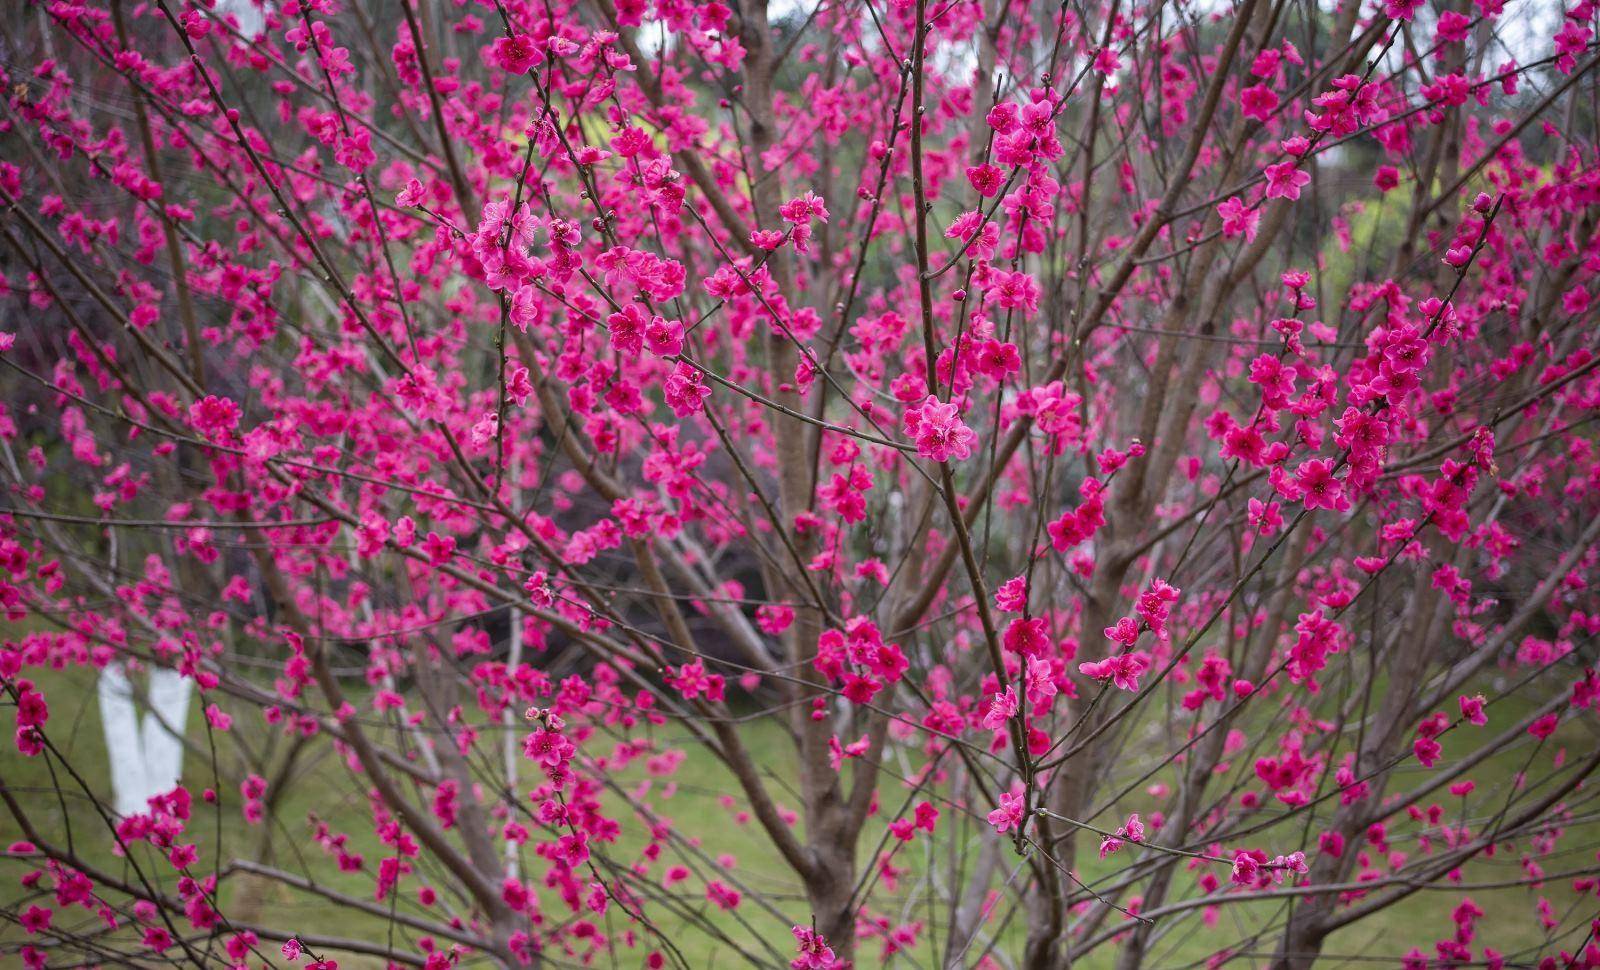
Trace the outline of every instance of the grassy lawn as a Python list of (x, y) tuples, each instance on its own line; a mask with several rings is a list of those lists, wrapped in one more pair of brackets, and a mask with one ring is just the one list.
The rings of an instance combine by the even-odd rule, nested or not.
[[(732, 779), (713, 759), (690, 754), (668, 785), (637, 763), (614, 775), (618, 787), (650, 801), (672, 820), (678, 837), (647, 877), (656, 885), (670, 863), (709, 873), (708, 860), (732, 856), (726, 881), (738, 881), (745, 903), (731, 913), (707, 903), (699, 875), (672, 888), (673, 907), (653, 906), (652, 917), (694, 967), (739, 967), (792, 954), (790, 924), (806, 920), (805, 897), (754, 821), (739, 818)], [(201, 872), (222, 861), (269, 851), (274, 865), (295, 872), (312, 871), (331, 890), (370, 900), (372, 873), (385, 852), (372, 835), (366, 800), (353, 787), (329, 744), (319, 740), (306, 748), (301, 774), (278, 805), (276, 829), (244, 823), (236, 787), (250, 764), (240, 746), (258, 754), (274, 743), (259, 720), (236, 713), (233, 732), (215, 737), (222, 778), (186, 777), (192, 790), (216, 786), (225, 794), (221, 808), (197, 801), (190, 835), (201, 849)], [(1574, 892), (1567, 876), (1536, 890), (1525, 887), (1424, 891), (1333, 936), (1325, 947), (1328, 965), (1360, 965), (1450, 936), (1450, 912), (1466, 891), (1484, 911), (1477, 942), (1526, 959), (1552, 954), (1535, 912), (1542, 895), (1568, 927), (1591, 916), (1596, 904)], [(132, 877), (128, 862), (114, 854), (114, 841), (73, 778), (58, 769), (53, 779), (45, 758), (25, 759), (12, 752), (0, 757), (4, 782), (47, 836), (74, 849), (109, 873)], [(336, 907), (310, 893), (237, 875), (223, 881), (223, 911), (233, 917), (304, 933), (388, 940), (387, 920)], [(108, 800), (105, 750), (91, 676), (77, 669), (31, 673), (51, 701), (50, 737), (91, 791)], [(1162, 924), (1146, 965), (1167, 968), (1202, 965), (1222, 941), (1240, 940), (1282, 914), (1280, 900), (1222, 906), (1208, 930), (1196, 909)], [(923, 876), (945, 881), (949, 874), (930, 857), (931, 841), (923, 837), (896, 855), (895, 864), (905, 869), (896, 892), (875, 895), (881, 914), (896, 924), (924, 920), (919, 949), (889, 962), (901, 967), (929, 966), (944, 935)], [(1473, 776), (1480, 785), (1464, 809), (1473, 816), (1489, 813), (1534, 751), (1529, 739), (1498, 753)], [(793, 756), (785, 736), (773, 725), (755, 724), (747, 735), (757, 763), (774, 769), (769, 779), (781, 803), (796, 808), (799, 800), (780, 786)], [(1594, 867), (1600, 824), (1581, 820), (1561, 839), (1561, 851), (1538, 860), (1548, 874)], [(313, 837), (318, 819), (349, 836), (348, 848), (365, 857), (364, 872), (340, 873)], [(1473, 862), (1463, 873), (1468, 885), (1521, 878), (1524, 844), (1513, 851)], [(1081, 842), (1079, 876), (1092, 887), (1129, 864), (1131, 849), (1101, 862), (1089, 838)], [(1575, 754), (1587, 751), (1594, 735), (1569, 723), (1536, 758), (1528, 777), (1540, 778), (1559, 742)], [(443, 885), (426, 866), (406, 879), (394, 905), (401, 911), (437, 921), (440, 912), (419, 906), (414, 890), (422, 882)], [(9, 907), (29, 896), (17, 879), (32, 866), (10, 858), (0, 868), (0, 897)], [(628, 819), (621, 842), (606, 850), (607, 861), (632, 864), (644, 842), (637, 821)], [(1015, 921), (999, 930), (997, 952), (1014, 955), (1021, 951), (1021, 932)], [(135, 850), (146, 872), (161, 872), (170, 886), (176, 876), (169, 864), (138, 846)], [(81, 909), (56, 917), (67, 930), (93, 931), (96, 920)], [(863, 864), (868, 864), (885, 828), (875, 820), (863, 840)], [(187, 727), (201, 751), (209, 742), (195, 703)], [(1091, 968), (1109, 967), (1117, 948), (1107, 944), (1082, 963)], [(603, 931), (623, 932), (627, 919), (615, 906), (599, 922)], [(905, 793), (891, 781), (880, 791), (886, 811), (898, 807)], [(545, 890), (543, 910), (551, 919), (565, 919), (565, 905)], [(23, 931), (11, 923), (0, 924), (0, 946), (21, 942)], [(878, 942), (867, 941), (860, 954), (863, 966), (878, 966)], [(692, 745), (667, 728), (657, 737), (662, 748)], [(1179, 872), (1177, 898), (1196, 892), (1193, 874)], [(1436, 799), (1450, 814), (1463, 811), (1461, 800), (1441, 791)], [(1126, 809), (1149, 812), (1161, 803), (1142, 796), (1130, 799)], [(415, 933), (400, 927), (394, 945), (415, 952)], [(1496, 707), (1492, 725), (1510, 723), (1515, 701)], [(0, 840), (20, 837), (13, 818), (0, 817)], [(607, 799), (617, 818), (628, 816), (627, 800), (613, 793)], [(1143, 743), (1165, 743), (1155, 724), (1141, 727)], [(1391, 786), (1402, 790), (1421, 778), (1415, 765)], [(342, 967), (377, 967), (377, 959), (340, 957)], [(940, 832), (941, 853), (951, 832), (948, 807)], [(1245, 966), (1262, 962), (1262, 954), (1249, 951), (1239, 956)], [(1414, 854), (1417, 846), (1398, 837), (1393, 848)], [(190, 770), (206, 770), (207, 759), (190, 755)], [(1106, 790), (1132, 779), (1113, 771)], [(1002, 878), (1017, 861), (1008, 852), (1001, 866)], [(1269, 950), (1277, 938), (1268, 933), (1258, 947)], [(627, 955), (616, 964), (635, 967), (640, 961)], [(778, 915), (753, 902), (762, 895)], [(1297, 847), (1261, 846), (1275, 852)]]

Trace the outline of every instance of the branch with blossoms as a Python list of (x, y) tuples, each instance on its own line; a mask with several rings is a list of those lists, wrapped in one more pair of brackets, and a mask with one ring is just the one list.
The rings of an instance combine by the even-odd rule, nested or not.
[(1600, 967), (1594, 933), (1600, 534), (1598, 8), (1587, 0), (1245, 0), (1204, 12), (1159, 0), (1078, 5), (998, 0), (500, 1), (442, 6), (405, 0), (30, 0), (5, 13), (0, 70), (0, 697), (15, 725), (1, 780), (0, 952), (29, 968), (106, 963), (451, 966), (1061, 967), (1262, 964), (1284, 970), (1358, 958), (1404, 966)]

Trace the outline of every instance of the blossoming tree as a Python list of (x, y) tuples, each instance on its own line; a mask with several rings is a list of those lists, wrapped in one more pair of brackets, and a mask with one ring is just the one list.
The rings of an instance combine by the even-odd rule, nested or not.
[[(0, 685), (16, 725), (0, 774), (6, 840), (0, 951), (26, 965), (574, 966), (1001, 967), (1251, 965), (1297, 968), (1353, 956), (1408, 966), (1600, 966), (1596, 898), (1600, 372), (1600, 136), (1593, 0), (1296, 0), (1033, 2), (1026, 0), (456, 0), (19, 0), (4, 10), (0, 131), (0, 605)], [(99, 677), (116, 761), (140, 709), (164, 741), (158, 793), (111, 791), (105, 759), (73, 741)]]

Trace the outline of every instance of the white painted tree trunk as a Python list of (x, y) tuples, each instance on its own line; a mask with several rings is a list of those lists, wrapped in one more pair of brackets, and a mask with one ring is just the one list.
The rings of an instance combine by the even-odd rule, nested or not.
[(149, 798), (170, 791), (180, 781), (183, 757), (182, 733), (186, 722), (193, 683), (175, 671), (159, 668), (150, 669), (147, 694), (149, 707), (141, 717), (135, 705), (133, 686), (122, 664), (110, 664), (102, 671), (98, 686), (98, 698), (109, 763), (115, 810), (120, 817), (146, 812)]
[[(521, 797), (519, 790), (520, 738), (515, 727), (522, 713), (509, 707), (502, 714), (502, 722), (505, 728), (503, 743), (503, 757), (507, 788), (517, 798)], [(523, 633), (521, 612), (513, 607), (510, 611), (510, 655), (508, 659), (508, 670), (514, 675), (522, 661), (523, 649)], [(513, 877), (518, 875), (518, 843), (507, 838), (505, 848), (507, 874)]]

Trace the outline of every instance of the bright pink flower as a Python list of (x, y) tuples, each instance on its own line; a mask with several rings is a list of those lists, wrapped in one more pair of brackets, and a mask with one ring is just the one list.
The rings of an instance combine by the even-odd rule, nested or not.
[(687, 417), (701, 410), (705, 399), (711, 394), (710, 389), (703, 384), (700, 371), (685, 362), (680, 362), (675, 367), (665, 384), (665, 397), (674, 414), (680, 418)]
[(1117, 688), (1128, 691), (1137, 691), (1139, 687), (1139, 677), (1150, 668), (1151, 662), (1148, 654), (1143, 651), (1135, 651), (1130, 653), (1113, 656), (1096, 662), (1083, 662), (1079, 664), (1079, 672), (1094, 679), (1111, 681)]
[(1458, 11), (1448, 10), (1439, 14), (1435, 39), (1436, 44), (1461, 42), (1465, 40), (1469, 29), (1472, 23), (1472, 18)]
[(1225, 236), (1231, 238), (1243, 235), (1247, 241), (1253, 241), (1256, 236), (1261, 218), (1259, 211), (1248, 206), (1239, 197), (1230, 197), (1217, 206), (1217, 211), (1222, 221), (1222, 231)]
[(1272, 535), (1282, 528), (1283, 522), (1280, 502), (1263, 502), (1259, 499), (1253, 497), (1248, 500), (1247, 507), (1248, 520), (1261, 536)]
[(543, 62), (544, 57), (535, 38), (525, 34), (518, 34), (510, 37), (501, 36), (495, 39), (491, 46), (489, 60), (511, 74), (520, 75), (526, 74), (531, 67)]
[(1256, 883), (1261, 869), (1261, 862), (1265, 859), (1265, 854), (1258, 851), (1241, 851), (1235, 853), (1231, 874), (1231, 880), (1234, 884), (1244, 886), (1251, 886)]
[(706, 898), (719, 908), (728, 911), (735, 909), (740, 905), (742, 894), (737, 890), (718, 881), (714, 880), (707, 884)]
[(1135, 611), (1144, 625), (1163, 641), (1167, 639), (1166, 624), (1172, 608), (1179, 598), (1182, 591), (1157, 577), (1135, 600)]
[(942, 403), (930, 394), (922, 405), (907, 409), (905, 417), (905, 431), (916, 439), (919, 456), (938, 462), (967, 459), (971, 454), (976, 434), (962, 422), (958, 405), (953, 402)]
[(1000, 584), (996, 589), (994, 596), (997, 608), (1006, 612), (1019, 612), (1025, 609), (1028, 598), (1028, 590), (1026, 576), (1017, 576)]
[(423, 185), (417, 178), (410, 178), (403, 189), (396, 195), (395, 204), (401, 207), (414, 207), (420, 205), (425, 198)]
[(621, 311), (608, 315), (607, 321), (612, 349), (621, 354), (632, 356), (639, 354), (643, 348), (645, 330), (650, 322), (648, 311), (640, 304), (631, 301)]
[(1266, 166), (1264, 171), (1267, 181), (1266, 197), (1295, 200), (1299, 198), (1301, 188), (1312, 180), (1310, 173), (1299, 170), (1295, 162), (1289, 161)]
[(52, 924), (53, 910), (33, 904), (23, 911), (19, 919), (20, 924), (25, 931), (30, 934), (38, 934), (49, 928)]
[(998, 193), (1005, 180), (1004, 174), (998, 167), (988, 164), (966, 168), (966, 175), (970, 184), (980, 195), (986, 198), (991, 198)]
[(1137, 812), (1129, 815), (1123, 826), (1118, 830), (1118, 834), (1124, 837), (1130, 842), (1139, 843), (1143, 842), (1145, 837), (1145, 827)]
[(1122, 617), (1111, 627), (1105, 628), (1104, 634), (1107, 639), (1120, 643), (1127, 647), (1131, 647), (1136, 643), (1140, 633), (1140, 627), (1137, 621), (1130, 617)]
[(233, 401), (227, 398), (209, 395), (192, 404), (189, 413), (190, 423), (200, 434), (210, 439), (226, 439), (237, 428), (241, 414), (239, 406)]
[(1587, 290), (1582, 285), (1573, 287), (1564, 293), (1562, 299), (1562, 308), (1565, 313), (1576, 316), (1586, 312), (1590, 303), (1590, 297)]
[(1003, 728), (1008, 720), (1017, 714), (1019, 702), (1014, 689), (1009, 686), (994, 696), (981, 722), (984, 728), (991, 730), (998, 730)]
[(992, 275), (990, 293), (993, 300), (1002, 310), (1023, 310), (1023, 316), (1030, 316), (1038, 311), (1039, 290), (1032, 276), (1024, 272), (995, 271)]
[(836, 970), (838, 963), (834, 952), (822, 935), (810, 928), (797, 925), (792, 928), (799, 955), (790, 964), (791, 970)]
[(1296, 474), (1295, 482), (1300, 490), (1307, 509), (1324, 509), (1343, 511), (1350, 509), (1350, 501), (1344, 496), (1343, 484), (1334, 474), (1333, 462), (1329, 459), (1309, 459), (1301, 465)]
[(1022, 830), (1027, 812), (1025, 795), (1021, 793), (1005, 792), (999, 795), (999, 806), (988, 814), (987, 820), (997, 833), (1003, 834), (1013, 829)]
[(663, 357), (672, 357), (682, 353), (685, 327), (679, 320), (668, 320), (660, 316), (653, 316), (644, 329), (644, 339), (652, 354)]
[(1037, 657), (1043, 655), (1050, 645), (1047, 621), (1040, 617), (1014, 619), (1007, 626), (1002, 638), (1004, 647), (1007, 651), (1027, 657)]
[(1242, 90), (1239, 95), (1242, 115), (1245, 117), (1261, 121), (1267, 121), (1280, 102), (1277, 95), (1266, 84), (1257, 84)]

